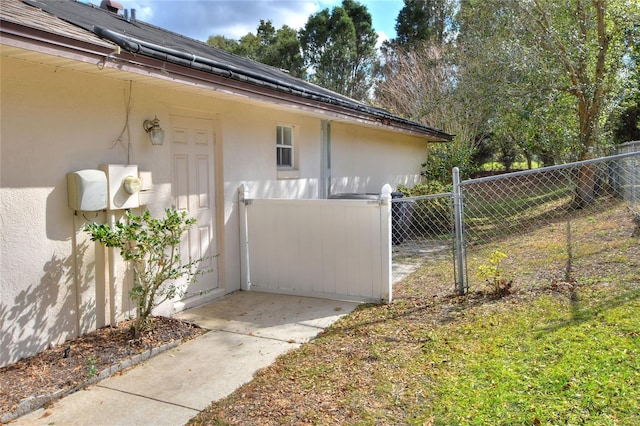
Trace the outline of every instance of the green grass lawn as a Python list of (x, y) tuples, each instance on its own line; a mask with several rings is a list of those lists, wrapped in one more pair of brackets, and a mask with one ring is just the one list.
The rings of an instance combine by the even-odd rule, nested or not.
[(640, 401), (640, 289), (637, 283), (612, 286), (583, 286), (566, 294), (543, 294), (528, 303), (510, 307), (500, 303), (488, 308), (471, 310), (461, 319), (432, 331), (428, 342), (423, 345), (423, 354), (415, 361), (431, 367), (436, 380), (422, 391), (434, 395), (431, 404), (416, 404), (411, 407), (412, 423), (421, 424), (430, 418), (437, 424), (640, 424), (638, 405)]
[[(432, 260), (394, 288), (394, 302), (388, 305), (365, 305), (346, 316), (313, 341), (279, 358), (275, 364), (259, 372), (254, 380), (201, 413), (190, 424), (322, 424), (381, 425), (392, 424), (439, 425), (640, 425), (640, 241), (630, 235), (633, 227), (625, 207), (572, 219), (570, 228), (561, 223), (545, 225), (532, 234), (513, 236), (470, 251), (470, 275), (497, 249), (506, 253), (503, 272), (513, 280), (512, 293), (500, 299), (485, 293), (485, 288), (475, 279), (467, 296), (454, 296), (450, 261)], [(565, 238), (569, 228), (574, 238)]]

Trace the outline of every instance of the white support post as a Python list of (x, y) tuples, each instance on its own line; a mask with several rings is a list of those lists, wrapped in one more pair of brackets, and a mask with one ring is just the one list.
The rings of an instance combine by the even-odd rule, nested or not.
[(251, 203), (248, 197), (248, 186), (242, 183), (238, 189), (239, 211), (240, 241), (241, 280), (241, 290), (248, 291), (251, 289), (250, 273), (249, 252), (248, 229), (248, 218), (247, 205)]
[(380, 220), (381, 242), (381, 263), (382, 285), (388, 289), (387, 303), (392, 302), (392, 213), (392, 207), (391, 198), (392, 188), (388, 183), (382, 187), (380, 199)]

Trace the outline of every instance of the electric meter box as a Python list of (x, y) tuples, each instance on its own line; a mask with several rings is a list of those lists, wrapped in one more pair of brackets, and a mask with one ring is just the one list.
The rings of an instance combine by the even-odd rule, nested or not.
[(142, 184), (138, 175), (138, 165), (123, 165), (103, 164), (98, 167), (106, 174), (108, 186), (107, 210), (119, 210), (139, 207), (139, 198), (138, 194)]
[(71, 209), (75, 211), (98, 211), (106, 209), (107, 205), (108, 188), (106, 175), (104, 171), (88, 169), (69, 173), (67, 175), (68, 197), (68, 204)]

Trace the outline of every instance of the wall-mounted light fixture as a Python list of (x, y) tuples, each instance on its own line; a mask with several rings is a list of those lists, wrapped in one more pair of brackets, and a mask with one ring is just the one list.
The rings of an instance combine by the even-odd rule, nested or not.
[(159, 120), (157, 116), (152, 120), (145, 120), (143, 124), (144, 130), (149, 134), (152, 145), (162, 145), (164, 141), (165, 132), (160, 126)]

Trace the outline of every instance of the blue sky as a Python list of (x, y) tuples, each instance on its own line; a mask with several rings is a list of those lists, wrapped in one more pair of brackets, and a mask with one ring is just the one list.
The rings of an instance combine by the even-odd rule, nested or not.
[[(310, 15), (326, 8), (330, 9), (341, 4), (341, 0), (118, 0), (127, 9), (135, 9), (137, 19), (205, 42), (210, 35), (219, 34), (236, 40), (249, 32), (254, 33), (261, 19), (271, 20), (277, 29), (285, 24), (297, 29), (303, 27)], [(374, 28), (379, 35), (379, 42), (395, 36), (395, 23), (398, 13), (403, 6), (403, 0), (360, 0), (359, 3), (366, 5), (372, 16)], [(95, 3), (100, 1), (91, 0)]]

